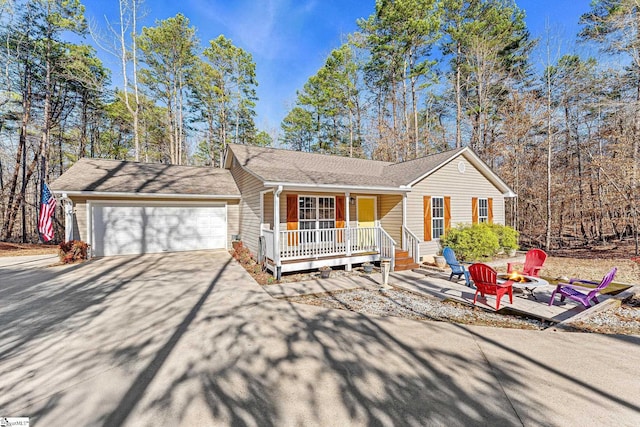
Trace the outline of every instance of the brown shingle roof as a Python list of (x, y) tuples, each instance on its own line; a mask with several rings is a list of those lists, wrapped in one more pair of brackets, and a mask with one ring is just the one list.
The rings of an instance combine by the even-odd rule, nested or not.
[(230, 148), (242, 166), (266, 182), (279, 182), (297, 184), (386, 187), (396, 189), (402, 185), (406, 185), (423, 175), (438, 167), (464, 149), (457, 149), (405, 162), (395, 164), (387, 162), (287, 150), (244, 145), (230, 144)]
[(236, 196), (240, 194), (233, 178), (228, 170), (209, 167), (199, 167), (144, 163), (124, 161), (82, 158), (50, 185), (54, 191), (85, 191), (127, 193), (141, 193), (163, 195), (231, 195)]
[(363, 159), (279, 149), (233, 144), (229, 144), (230, 148), (241, 165), (266, 182), (280, 182), (304, 184), (376, 186), (388, 186), (388, 182), (381, 176), (385, 166), (391, 163)]

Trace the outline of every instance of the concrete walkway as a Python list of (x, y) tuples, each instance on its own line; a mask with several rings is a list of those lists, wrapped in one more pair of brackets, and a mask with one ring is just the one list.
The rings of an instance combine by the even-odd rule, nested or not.
[(263, 426), (378, 425), (420, 425), (631, 426), (640, 425), (640, 383), (636, 376), (640, 360), (640, 337), (498, 329), (380, 317), (290, 303), (272, 298), (226, 253), (203, 252), (103, 259), (70, 268), (0, 269), (0, 416), (29, 416), (34, 426), (142, 426), (173, 425), (192, 426), (257, 425)]

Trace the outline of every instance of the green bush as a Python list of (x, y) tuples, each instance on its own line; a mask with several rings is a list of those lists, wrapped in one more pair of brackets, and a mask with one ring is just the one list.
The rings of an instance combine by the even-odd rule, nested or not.
[(519, 247), (518, 243), (519, 233), (518, 231), (511, 227), (498, 224), (492, 224), (491, 228), (498, 238), (499, 246), (507, 250), (512, 249), (517, 250)]
[(491, 225), (484, 223), (479, 224), (467, 225), (460, 225), (447, 231), (446, 235), (441, 237), (440, 243), (443, 248), (447, 246), (453, 249), (456, 255), (459, 260), (474, 261), (484, 259), (492, 256), (499, 250), (500, 246), (499, 240)]

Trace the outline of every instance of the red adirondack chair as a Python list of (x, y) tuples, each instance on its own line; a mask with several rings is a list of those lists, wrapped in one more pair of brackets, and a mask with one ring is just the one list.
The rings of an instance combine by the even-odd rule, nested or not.
[[(528, 276), (539, 277), (539, 272), (542, 268), (545, 261), (547, 257), (547, 255), (543, 250), (539, 249), (532, 249), (527, 252), (525, 258), (525, 262), (522, 271), (518, 271), (523, 275)], [(517, 263), (507, 263), (507, 273), (515, 272), (514, 266)]]
[(487, 294), (492, 295), (496, 295), (496, 310), (499, 310), (500, 302), (503, 295), (507, 294), (509, 295), (510, 303), (513, 303), (512, 282), (508, 281), (502, 284), (497, 284), (497, 272), (486, 264), (477, 263), (472, 265), (468, 269), (472, 279), (476, 288), (476, 292), (474, 296), (474, 305), (476, 301), (479, 292), (483, 298)]

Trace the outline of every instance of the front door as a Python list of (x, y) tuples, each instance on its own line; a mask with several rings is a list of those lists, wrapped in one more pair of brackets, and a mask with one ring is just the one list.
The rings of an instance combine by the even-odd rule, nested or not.
[(368, 251), (375, 250), (375, 201), (375, 197), (357, 197), (357, 217), (358, 235), (357, 242), (359, 249)]
[(357, 211), (358, 227), (375, 227), (375, 198), (371, 197), (357, 197)]

